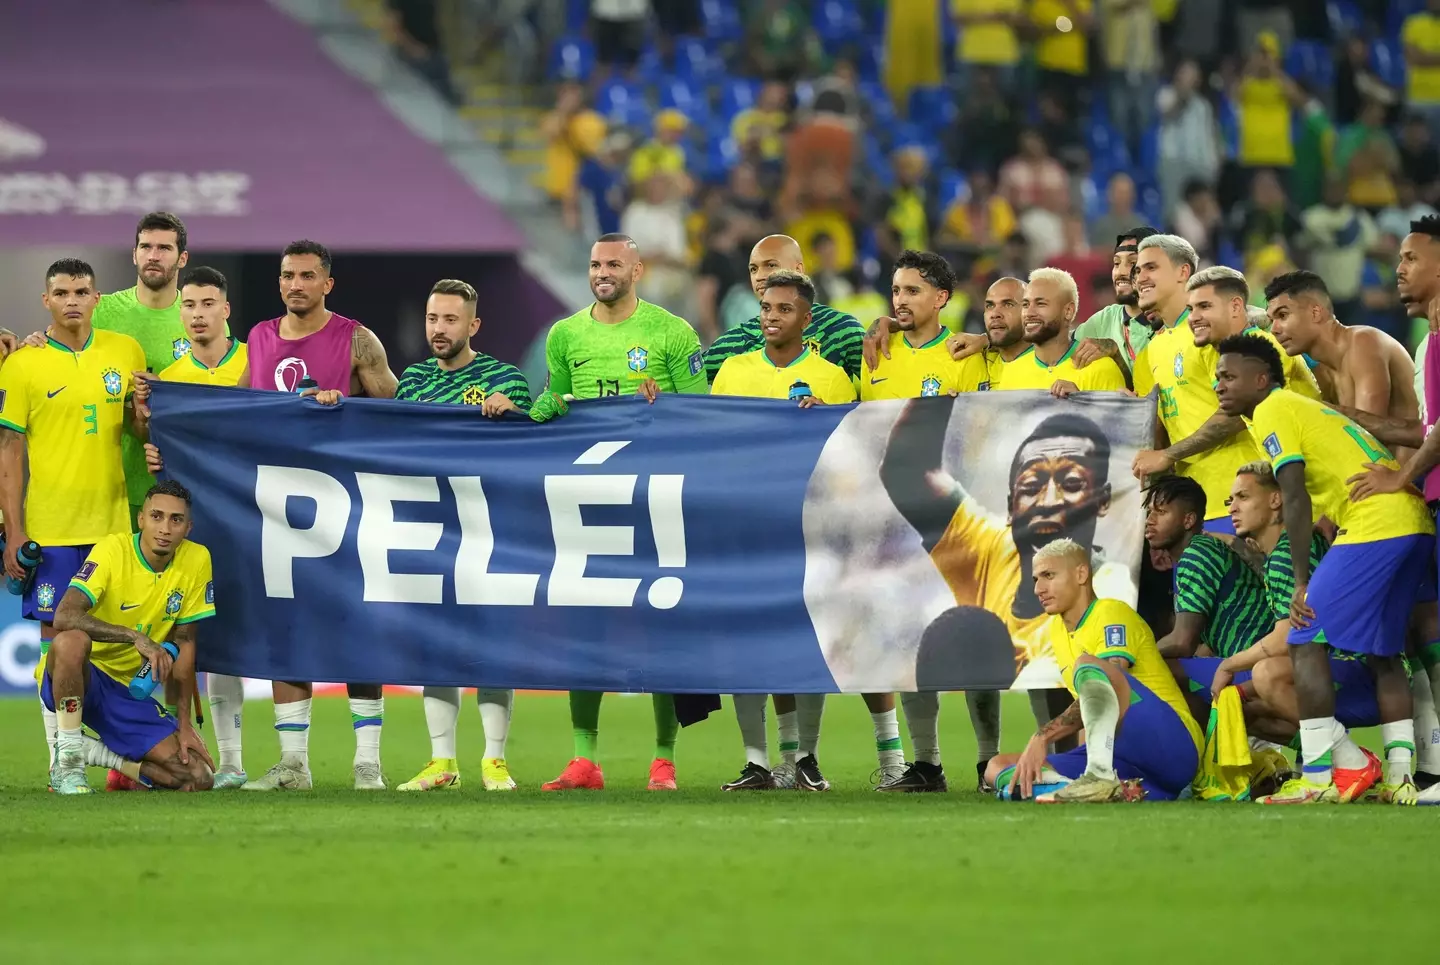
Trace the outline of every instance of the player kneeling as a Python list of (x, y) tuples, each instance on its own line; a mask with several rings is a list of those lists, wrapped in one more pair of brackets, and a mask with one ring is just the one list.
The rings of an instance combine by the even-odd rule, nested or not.
[[(1033, 799), (1043, 803), (1104, 803), (1152, 798), (1172, 800), (1188, 788), (1198, 769), (1201, 735), (1174, 679), (1158, 652), (1152, 631), (1129, 604), (1095, 597), (1089, 553), (1074, 541), (1061, 538), (1035, 552), (1033, 570), (1036, 595), (1046, 613), (1051, 615), (1050, 635), (1063, 679), (1077, 702), (1034, 735), (1021, 755), (997, 755), (987, 767), (987, 778), (1007, 800)], [(1046, 745), (1084, 730), (1087, 743), (1074, 750), (1046, 757)]]
[[(214, 615), (211, 558), (207, 548), (187, 540), (191, 525), (189, 492), (176, 482), (163, 482), (149, 489), (139, 515), (140, 534), (113, 534), (98, 541), (71, 582), (55, 614), (56, 635), (45, 659), (40, 699), (58, 715), (57, 753), (50, 780), (58, 794), (90, 794), (85, 774), (86, 759), (144, 777), (152, 786), (178, 790), (210, 790), (214, 767), (203, 742), (184, 715), (178, 720), (145, 691), (132, 685), (147, 663), (152, 681), (161, 685), (173, 674), (180, 686), (180, 708), (190, 707), (195, 695), (195, 623)], [(101, 749), (82, 734), (82, 723), (99, 735)], [(172, 637), (175, 657), (162, 646)], [(106, 749), (123, 760), (103, 760)]]

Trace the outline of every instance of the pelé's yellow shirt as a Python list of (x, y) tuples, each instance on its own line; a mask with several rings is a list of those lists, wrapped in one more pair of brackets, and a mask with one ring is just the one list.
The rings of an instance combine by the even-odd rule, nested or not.
[(1153, 633), (1147, 624), (1131, 606), (1118, 600), (1096, 599), (1089, 606), (1074, 630), (1069, 630), (1059, 614), (1050, 618), (1050, 632), (1056, 659), (1067, 689), (1074, 695), (1071, 670), (1081, 654), (1089, 654), (1101, 660), (1118, 658), (1127, 663), (1130, 675), (1176, 712), (1199, 751), (1203, 745), (1202, 736), (1173, 676), (1159, 653)]
[(812, 395), (824, 404), (843, 404), (857, 401), (855, 386), (844, 370), (816, 355), (808, 347), (787, 366), (779, 367), (769, 359), (764, 348), (728, 358), (721, 366), (711, 387), (711, 394), (763, 398), (788, 399), (791, 387), (798, 381), (809, 386)]
[[(1220, 409), (1214, 387), (1218, 348), (1214, 345), (1196, 346), (1186, 312), (1174, 327), (1158, 332), (1136, 358), (1133, 374), (1135, 394), (1143, 397), (1159, 386), (1159, 416), (1172, 445), (1191, 436)], [(1227, 502), (1236, 472), (1242, 465), (1260, 459), (1260, 450), (1246, 432), (1239, 433), (1212, 449), (1176, 464), (1176, 472), (1198, 482), (1206, 493), (1206, 520), (1227, 516)], [(1244, 331), (1268, 339), (1282, 358), (1288, 391), (1319, 400), (1319, 387), (1302, 357), (1288, 357), (1271, 334), (1254, 327)]]
[(0, 426), (24, 434), (29, 471), (24, 508), (24, 529), (27, 536), (43, 546), (89, 545), (114, 532), (131, 529), (121, 450), (127, 399), (132, 393), (132, 372), (146, 370), (145, 356), (138, 342), (130, 336), (96, 329), (78, 353), (51, 338), (43, 348), (23, 347), (0, 366)]
[(1118, 391), (1127, 389), (1126, 377), (1112, 358), (1104, 357), (1081, 368), (1076, 366), (1072, 359), (1076, 346), (1073, 341), (1062, 358), (1053, 365), (1047, 366), (1036, 356), (1033, 345), (1012, 361), (1004, 364), (1000, 384), (991, 388), (1003, 390), (1048, 390), (1058, 381), (1070, 381), (1083, 391)]
[(1352, 503), (1346, 479), (1365, 471), (1365, 463), (1377, 463), (1396, 470), (1400, 466), (1386, 448), (1357, 424), (1318, 401), (1276, 389), (1257, 406), (1249, 422), (1250, 433), (1277, 473), (1287, 464), (1303, 462), (1306, 488), (1311, 496), (1313, 518), (1327, 517), (1339, 527), (1335, 544), (1372, 542), (1403, 536), (1434, 533), (1434, 526), (1422, 497), (1413, 491), (1376, 495)]
[(919, 346), (911, 346), (903, 332), (892, 333), (889, 344), (890, 358), (879, 355), (875, 369), (862, 365), (859, 390), (861, 401), (939, 396), (962, 392), (985, 391), (990, 387), (988, 366), (983, 355), (973, 355), (959, 361), (953, 359), (945, 343), (952, 333), (943, 328), (935, 338)]
[[(981, 607), (1000, 617), (1009, 631), (1016, 650), (1017, 670), (1038, 658), (1052, 655), (1048, 616), (1042, 610), (1033, 615), (1016, 615), (1014, 605), (1022, 575), (1021, 559), (1009, 526), (986, 513), (976, 500), (967, 496), (960, 504), (942, 536), (930, 553), (934, 565), (953, 593), (957, 605)], [(1128, 568), (1112, 563), (1102, 563), (1096, 568), (1094, 580), (1098, 593), (1118, 596), (1133, 595), (1135, 591)]]
[(248, 352), (244, 343), (232, 338), (228, 351), (212, 370), (193, 357), (193, 349), (164, 369), (158, 376), (163, 381), (184, 383), (235, 386), (248, 365)]
[[(91, 616), (113, 625), (137, 629), (157, 643), (165, 642), (173, 627), (209, 618), (215, 615), (211, 557), (207, 547), (187, 540), (181, 541), (164, 569), (156, 573), (141, 553), (139, 535), (125, 532), (108, 535), (98, 542), (68, 586), (81, 592), (91, 601)], [(90, 662), (120, 683), (128, 683), (144, 663), (142, 657), (131, 643), (92, 642)]]

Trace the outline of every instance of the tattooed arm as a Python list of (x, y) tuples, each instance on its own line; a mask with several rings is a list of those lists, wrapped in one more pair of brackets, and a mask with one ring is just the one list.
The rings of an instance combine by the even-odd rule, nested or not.
[(366, 397), (394, 399), (398, 388), (398, 380), (389, 367), (385, 349), (376, 335), (365, 326), (356, 326), (352, 341), (352, 357), (354, 372)]

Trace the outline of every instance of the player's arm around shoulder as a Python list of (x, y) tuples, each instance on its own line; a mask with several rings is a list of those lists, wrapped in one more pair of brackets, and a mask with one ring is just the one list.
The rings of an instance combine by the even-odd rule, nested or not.
[(389, 366), (386, 352), (383, 345), (373, 331), (362, 325), (357, 325), (352, 336), (352, 358), (354, 369), (362, 387), (369, 398), (394, 399), (398, 386), (398, 381)]

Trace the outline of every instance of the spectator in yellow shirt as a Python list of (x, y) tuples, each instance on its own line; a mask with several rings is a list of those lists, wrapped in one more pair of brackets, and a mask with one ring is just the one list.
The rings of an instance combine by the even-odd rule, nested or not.
[(1034, 50), (1035, 64), (1039, 71), (1041, 86), (1057, 96), (1069, 107), (1074, 107), (1078, 91), (1089, 84), (1088, 36), (1093, 26), (1093, 0), (1033, 0), (1030, 9), (1030, 21), (1038, 35)]
[(1403, 23), (1401, 34), (1408, 71), (1407, 103), (1410, 109), (1425, 116), (1434, 136), (1440, 139), (1440, 0), (1428, 0), (1427, 9), (1411, 15)]
[(761, 89), (754, 106), (740, 111), (732, 121), (731, 134), (737, 145), (743, 149), (749, 146), (758, 158), (771, 163), (780, 161), (784, 154), (784, 143), (782, 135), (789, 123), (789, 91), (785, 84), (777, 82), (768, 82)]
[(654, 118), (655, 137), (634, 151), (631, 158), (628, 174), (631, 185), (637, 187), (645, 183), (655, 174), (677, 175), (688, 195), (688, 181), (685, 177), (686, 165), (683, 142), (689, 127), (688, 118), (681, 112), (672, 108), (659, 111)]
[(1239, 128), (1238, 163), (1243, 169), (1272, 168), (1288, 171), (1295, 163), (1292, 129), (1292, 107), (1305, 102), (1304, 92), (1281, 70), (1279, 41), (1273, 33), (1260, 33), (1243, 73), (1233, 92)]
[(994, 67), (1001, 88), (1012, 89), (1016, 70), (1020, 62), (1021, 50), (1017, 29), (1026, 22), (1022, 0), (951, 0), (951, 10), (959, 30), (955, 53), (961, 69), (960, 83), (969, 90), (971, 67)]
[(559, 89), (555, 108), (542, 119), (541, 128), (547, 139), (543, 185), (550, 199), (560, 202), (566, 224), (578, 226), (577, 181), (582, 163), (597, 152), (606, 135), (607, 125), (603, 117), (586, 106), (584, 89), (580, 84), (566, 83)]

